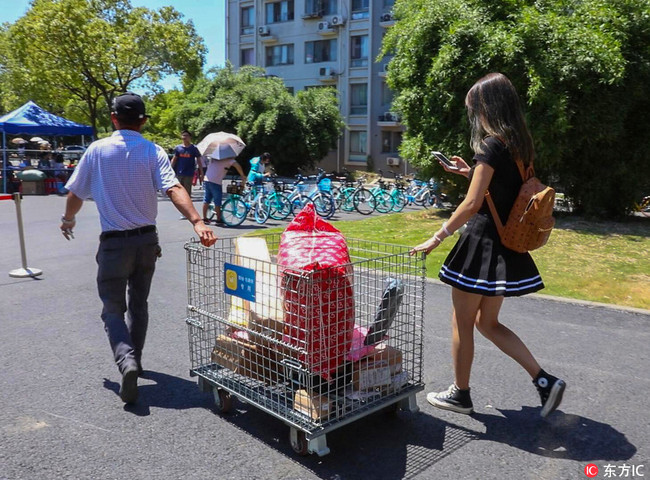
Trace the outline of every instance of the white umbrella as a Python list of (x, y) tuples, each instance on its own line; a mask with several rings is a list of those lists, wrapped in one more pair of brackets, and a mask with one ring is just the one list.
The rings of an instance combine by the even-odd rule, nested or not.
[(18, 137), (20, 138), (15, 138), (11, 140), (11, 143), (16, 144), (24, 144), (28, 143), (25, 139)]
[(199, 152), (203, 155), (217, 160), (236, 157), (244, 149), (246, 145), (241, 138), (236, 135), (224, 132), (217, 132), (206, 135), (197, 146)]

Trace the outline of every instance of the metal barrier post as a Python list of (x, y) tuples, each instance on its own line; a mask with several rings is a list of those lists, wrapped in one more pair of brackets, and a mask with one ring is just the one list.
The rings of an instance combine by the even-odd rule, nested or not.
[(7, 200), (13, 198), (16, 206), (16, 211), (18, 228), (21, 253), (22, 267), (9, 272), (9, 276), (17, 278), (35, 277), (43, 274), (42, 270), (34, 268), (29, 268), (27, 264), (23, 225), (21, 206), (21, 197), (20, 193), (15, 193), (12, 195), (0, 195), (0, 200)]

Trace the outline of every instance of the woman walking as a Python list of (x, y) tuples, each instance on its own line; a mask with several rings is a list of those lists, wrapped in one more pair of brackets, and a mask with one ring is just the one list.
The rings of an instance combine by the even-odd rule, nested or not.
[(466, 222), (467, 227), (449, 254), (439, 274), (440, 280), (452, 286), (453, 315), (452, 320), (452, 352), (455, 380), (447, 391), (427, 394), (427, 399), (433, 406), (469, 415), (474, 411), (470, 395), (470, 375), (474, 354), (474, 326), (483, 335), (523, 367), (531, 377), (540, 395), (542, 405), (541, 416), (545, 417), (560, 405), (566, 382), (545, 372), (519, 337), (499, 321), (499, 312), (505, 297), (523, 295), (542, 289), (544, 285), (532, 258), (528, 253), (518, 253), (508, 249), (502, 245), (487, 203), (483, 201), (488, 189), (504, 224), (523, 182), (515, 160), (520, 159), (526, 168), (533, 163), (534, 149), (516, 90), (508, 78), (499, 73), (491, 73), (477, 81), (466, 95), (465, 103), (471, 127), (471, 146), (474, 153), (474, 166), (470, 167), (460, 156), (451, 157), (457, 168), (451, 168), (441, 163), (446, 171), (469, 177), (470, 183), (466, 197), (439, 231), (411, 251), (429, 253)]

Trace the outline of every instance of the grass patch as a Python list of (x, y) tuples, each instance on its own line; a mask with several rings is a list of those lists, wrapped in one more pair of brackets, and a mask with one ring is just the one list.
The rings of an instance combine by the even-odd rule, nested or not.
[[(642, 218), (633, 218), (624, 223), (606, 222), (589, 222), (575, 217), (560, 217), (547, 245), (532, 253), (546, 286), (542, 293), (563, 297), (641, 308), (650, 310), (650, 220)], [(348, 237), (411, 246), (421, 243), (437, 230), (450, 213), (437, 211), (420, 211), (377, 216), (362, 220), (331, 222)], [(431, 252), (427, 259), (427, 276), (436, 278), (441, 265), (455, 242), (456, 235)]]

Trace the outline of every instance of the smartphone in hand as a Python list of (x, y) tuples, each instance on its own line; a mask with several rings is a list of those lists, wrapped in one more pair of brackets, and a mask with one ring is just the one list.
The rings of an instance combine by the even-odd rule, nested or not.
[(445, 156), (445, 155), (440, 152), (435, 151), (431, 153), (436, 157), (437, 160), (445, 165), (450, 169), (453, 170), (458, 170), (459, 167)]

